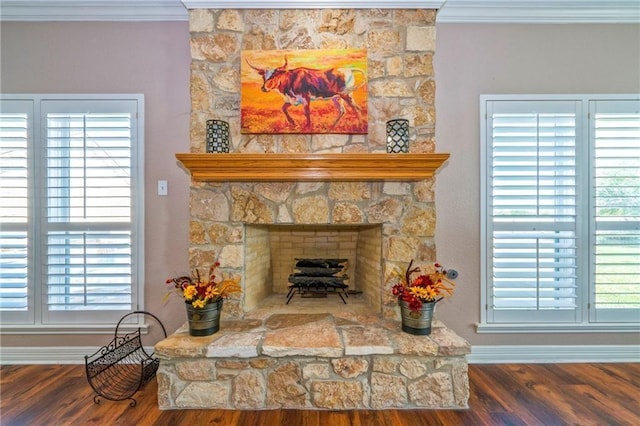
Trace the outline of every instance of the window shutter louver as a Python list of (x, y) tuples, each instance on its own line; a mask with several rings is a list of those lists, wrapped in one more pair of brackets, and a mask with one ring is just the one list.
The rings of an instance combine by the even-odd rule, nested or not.
[(51, 310), (92, 310), (103, 309), (129, 310), (131, 305), (131, 266), (130, 262), (131, 252), (131, 234), (126, 232), (62, 231), (49, 233), (47, 247), (48, 305)]
[(482, 95), (481, 111), (485, 120), (482, 124), (482, 188), (483, 288), (482, 297), (485, 309), (478, 330), (505, 331), (550, 331), (589, 330), (636, 331), (640, 323), (640, 99), (636, 95)]
[(574, 321), (576, 316), (577, 281), (576, 176), (576, 117), (574, 104), (570, 102), (558, 105), (554, 103), (543, 103), (521, 110), (516, 106), (495, 104), (490, 109), (489, 146), (487, 163), (489, 168), (488, 213), (490, 244), (489, 269), (493, 285), (490, 297), (492, 319), (496, 322)]
[(631, 101), (599, 101), (591, 103), (593, 121), (592, 128), (592, 152), (594, 175), (593, 179), (594, 193), (593, 221), (595, 230), (593, 247), (595, 296), (591, 318), (598, 321), (639, 321), (640, 295), (640, 103)]
[[(131, 205), (132, 191), (131, 172), (132, 158), (131, 114), (107, 113), (69, 113), (49, 112), (46, 116), (47, 147), (46, 151), (47, 179), (46, 241), (47, 301), (49, 311), (108, 310), (128, 311), (132, 305), (132, 242)], [(55, 312), (49, 316), (55, 318)]]
[(131, 218), (130, 213), (131, 183), (130, 179), (131, 159), (131, 125), (129, 116), (118, 114), (49, 114), (47, 121), (47, 151), (49, 222), (112, 222), (116, 221), (129, 222)]
[[(29, 307), (28, 286), (28, 256), (29, 248), (28, 235), (29, 175), (28, 171), (29, 127), (29, 116), (33, 108), (31, 102), (17, 102), (10, 105), (4, 105), (0, 115), (0, 310), (7, 312), (17, 312), (26, 313)], [(20, 318), (27, 318), (21, 314)], [(8, 319), (3, 317), (3, 322)]]
[(143, 129), (144, 97), (136, 94), (42, 95), (1, 94), (0, 99), (0, 328), (7, 333), (72, 333), (103, 330), (134, 309), (143, 309), (142, 287), (144, 268)]

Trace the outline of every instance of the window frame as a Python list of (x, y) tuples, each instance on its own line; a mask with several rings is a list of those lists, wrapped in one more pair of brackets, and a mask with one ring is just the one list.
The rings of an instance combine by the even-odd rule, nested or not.
[[(32, 102), (32, 109), (28, 117), (28, 196), (29, 200), (28, 245), (28, 308), (26, 318), (23, 312), (1, 312), (0, 331), (4, 334), (61, 334), (112, 333), (114, 324), (124, 313), (144, 309), (144, 205), (144, 94), (0, 94), (0, 100), (4, 105), (8, 102)], [(46, 195), (41, 197), (41, 192), (47, 190), (45, 164), (47, 147), (46, 120), (43, 116), (43, 103), (50, 102), (69, 103), (69, 112), (76, 112), (79, 105), (93, 102), (104, 105), (121, 103), (131, 110), (131, 147), (130, 151), (131, 195), (131, 218), (129, 223), (131, 232), (131, 309), (107, 311), (101, 310), (88, 310), (68, 311), (67, 320), (47, 311), (47, 274), (45, 269), (46, 243), (41, 231), (46, 228)], [(138, 327), (143, 324), (144, 318), (135, 315), (123, 328)]]
[[(591, 242), (591, 236), (594, 231), (591, 226), (594, 215), (594, 209), (590, 200), (592, 195), (594, 178), (593, 173), (593, 129), (595, 120), (592, 111), (592, 102), (605, 101), (621, 101), (628, 100), (640, 103), (640, 94), (601, 95), (597, 94), (551, 95), (499, 95), (488, 94), (480, 96), (480, 134), (481, 233), (481, 318), (476, 327), (478, 333), (543, 332), (586, 332), (597, 331), (636, 332), (640, 331), (640, 315), (637, 321), (622, 322), (606, 321), (596, 322), (594, 297), (595, 285), (591, 282), (595, 242)], [(529, 322), (513, 320), (499, 322), (492, 320), (491, 302), (493, 286), (490, 267), (492, 239), (488, 232), (491, 227), (490, 208), (491, 196), (489, 187), (490, 181), (490, 168), (491, 144), (489, 124), (491, 120), (489, 114), (491, 102), (551, 102), (556, 101), (575, 102), (576, 120), (576, 231), (577, 246), (576, 248), (578, 272), (576, 293), (578, 302), (575, 321), (565, 322), (553, 321), (553, 312), (546, 321), (533, 321)]]

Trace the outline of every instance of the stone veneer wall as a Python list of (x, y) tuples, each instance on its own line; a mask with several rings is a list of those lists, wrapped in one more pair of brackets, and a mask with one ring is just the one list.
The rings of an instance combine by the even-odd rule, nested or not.
[[(435, 86), (432, 62), (435, 44), (435, 10), (360, 9), (356, 10), (202, 10), (190, 10), (191, 52), (192, 56), (191, 93), (192, 103), (191, 126), (191, 152), (204, 152), (206, 119), (216, 118), (228, 121), (232, 129), (232, 152), (292, 153), (297, 152), (385, 152), (385, 122), (393, 118), (408, 118), (411, 126), (410, 152), (434, 152), (435, 116), (434, 96)], [(404, 268), (411, 259), (426, 263), (435, 261), (434, 233), (435, 215), (432, 180), (416, 182), (357, 182), (191, 183), (190, 262), (192, 267), (208, 265), (219, 259), (223, 271), (242, 279), (244, 272), (244, 224), (382, 224), (384, 269), (385, 278), (395, 268)], [(245, 49), (314, 49), (319, 48), (366, 48), (368, 53), (369, 134), (363, 135), (240, 135), (240, 52)], [(242, 282), (245, 292), (237, 299), (228, 300), (223, 311), (224, 317), (241, 318), (250, 304), (247, 283)], [(389, 279), (385, 279), (382, 295), (382, 312), (384, 316), (398, 318), (397, 301), (391, 296)]]

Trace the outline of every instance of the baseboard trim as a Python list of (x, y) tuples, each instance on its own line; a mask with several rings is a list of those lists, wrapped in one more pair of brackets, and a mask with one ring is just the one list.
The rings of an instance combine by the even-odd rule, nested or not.
[(469, 364), (500, 364), (523, 363), (607, 363), (640, 362), (640, 345), (566, 345), (562, 346), (558, 345), (549, 346), (532, 345), (510, 346), (472, 346), (472, 352), (467, 357)]
[[(85, 357), (93, 354), (101, 348), (99, 347), (86, 346), (84, 347), (59, 347), (0, 347), (0, 365), (33, 365), (56, 364), (85, 364)], [(145, 351), (150, 355), (154, 351), (153, 347), (144, 347)]]
[[(583, 345), (561, 346), (540, 346), (528, 345), (526, 346), (473, 346), (471, 353), (467, 357), (468, 363), (473, 364), (563, 363), (607, 363), (640, 362), (640, 345)], [(0, 365), (77, 364), (85, 364), (84, 356), (95, 353), (99, 347), (0, 347)], [(144, 347), (148, 354), (153, 352), (153, 347)]]

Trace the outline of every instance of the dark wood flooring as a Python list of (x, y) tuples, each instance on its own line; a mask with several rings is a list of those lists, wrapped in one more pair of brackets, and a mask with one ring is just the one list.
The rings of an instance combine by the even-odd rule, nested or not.
[(204, 410), (158, 410), (155, 379), (136, 394), (137, 406), (131, 408), (127, 401), (119, 402), (103, 400), (97, 406), (93, 401), (93, 392), (87, 383), (83, 365), (0, 366), (0, 424), (4, 426), (49, 425), (244, 425), (252, 426), (273, 425), (309, 426), (448, 425), (640, 425), (640, 363), (621, 363), (617, 364), (577, 364), (471, 365), (469, 369), (471, 395), (468, 410), (385, 410), (327, 411), (277, 410), (251, 411)]

